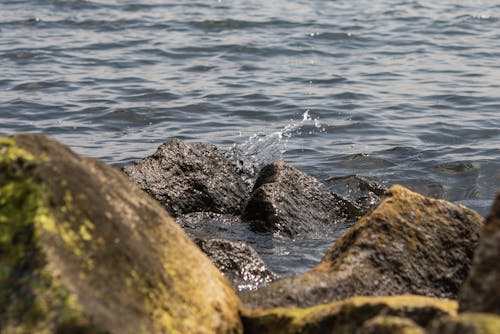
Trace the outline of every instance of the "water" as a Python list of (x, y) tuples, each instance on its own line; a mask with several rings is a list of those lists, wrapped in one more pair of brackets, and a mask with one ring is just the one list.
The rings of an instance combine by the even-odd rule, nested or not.
[[(154, 152), (159, 144), (175, 136), (188, 141), (210, 142), (245, 156), (250, 167), (279, 157), (324, 181), (347, 175), (357, 174), (385, 185), (399, 183), (424, 194), (466, 205), (485, 215), (500, 184), (500, 6), (499, 0), (449, 1), (362, 0), (358, 1), (229, 1), (91, 0), (1, 0), (0, 8), (0, 135), (37, 131), (55, 137), (81, 154), (98, 158), (118, 167)], [(284, 274), (304, 271), (318, 261), (333, 240), (312, 239), (289, 242), (273, 239), (255, 241), (243, 232), (237, 237), (258, 244), (274, 270)]]

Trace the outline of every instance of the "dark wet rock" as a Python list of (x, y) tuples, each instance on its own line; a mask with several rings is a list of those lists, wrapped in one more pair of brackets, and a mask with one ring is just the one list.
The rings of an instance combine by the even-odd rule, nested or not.
[(467, 280), (463, 287), (459, 297), (460, 305), (460, 309), (464, 311), (481, 312), (500, 314), (500, 193), (498, 193), (492, 207), (491, 211), (486, 220), (485, 226), (481, 236), (481, 241), (475, 253), (473, 263)]
[(454, 317), (452, 316), (447, 316), (438, 318), (432, 322), (430, 326), (426, 329), (427, 334), (496, 334), (500, 333), (500, 317), (495, 314), (466, 312)]
[(249, 245), (243, 242), (239, 242), (219, 239), (195, 239), (195, 243), (199, 246), (215, 265), (233, 284), (239, 290), (252, 290), (262, 285), (268, 284), (277, 278), (276, 274), (270, 271), (264, 262), (255, 250)]
[(11, 333), (233, 333), (241, 331), (240, 304), (232, 286), (172, 219), (160, 204), (142, 191), (121, 172), (98, 161), (79, 157), (66, 147), (41, 135), (18, 135), (0, 140), (0, 333)]
[(143, 189), (164, 205), (170, 213), (176, 216), (180, 214), (201, 211), (232, 214), (239, 213), (243, 202), (248, 196), (249, 188), (235, 170), (223, 152), (213, 145), (202, 143), (186, 143), (178, 139), (173, 139), (160, 146), (154, 154), (123, 168), (124, 172)]
[(470, 209), (441, 200), (432, 199), (412, 192), (402, 186), (392, 186), (382, 200), (374, 209), (364, 216), (343, 236), (330, 249), (319, 264), (311, 270), (299, 276), (276, 281), (265, 287), (253, 292), (242, 294), (242, 299), (248, 307), (275, 307), (310, 306), (346, 298), (356, 295), (386, 295), (415, 294), (445, 298), (455, 298), (467, 275), (483, 224), (480, 216)]
[(320, 231), (327, 226), (331, 227), (359, 214), (359, 208), (345, 199), (333, 193), (316, 179), (281, 161), (278, 161), (264, 167), (260, 172), (254, 186), (253, 191), (245, 207), (242, 219), (251, 223), (252, 229), (258, 232), (277, 232), (292, 237), (297, 235)]
[(337, 193), (340, 194), (347, 199), (357, 204), (360, 209), (360, 215), (363, 215), (378, 203), (387, 189), (381, 185), (374, 181), (358, 175), (346, 175), (348, 176), (335, 177), (331, 178), (326, 181), (326, 185), (332, 190)]
[(183, 214), (176, 217), (177, 224), (183, 228), (187, 234), (194, 238), (200, 237), (203, 238), (208, 237), (214, 238), (221, 234), (231, 233), (235, 225), (238, 225), (241, 221), (241, 217), (227, 214), (222, 214), (210, 212), (192, 212), (194, 213)]
[(252, 334), (271, 333), (276, 334), (309, 333), (307, 334), (340, 333), (366, 334), (371, 333), (424, 333), (423, 329), (435, 320), (448, 315), (452, 316), (456, 313), (457, 303), (453, 301), (420, 296), (405, 295), (407, 296), (377, 297), (357, 297), (307, 308), (277, 308), (262, 310), (244, 310), (243, 315), (244, 332)]

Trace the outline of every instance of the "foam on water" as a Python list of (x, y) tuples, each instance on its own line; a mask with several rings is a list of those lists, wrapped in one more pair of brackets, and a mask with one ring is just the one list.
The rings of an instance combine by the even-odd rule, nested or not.
[[(233, 161), (242, 174), (247, 176), (247, 182), (252, 183), (260, 169), (268, 164), (278, 160), (283, 160), (283, 154), (286, 152), (289, 141), (296, 135), (300, 135), (306, 126), (312, 127), (319, 132), (325, 131), (320, 122), (318, 117), (313, 118), (310, 114), (309, 108), (302, 115), (302, 120), (297, 120), (291, 119), (285, 126), (277, 131), (271, 132), (258, 132), (253, 134), (242, 143), (233, 144), (229, 150), (228, 155), (231, 161)], [(312, 134), (314, 130), (308, 129), (307, 133)]]

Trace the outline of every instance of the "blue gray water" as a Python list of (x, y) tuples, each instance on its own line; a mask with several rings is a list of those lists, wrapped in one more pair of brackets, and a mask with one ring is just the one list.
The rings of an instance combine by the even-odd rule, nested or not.
[[(80, 153), (119, 166), (152, 153), (160, 143), (174, 137), (212, 143), (229, 150), (234, 144), (246, 151), (253, 164), (280, 158), (325, 181), (340, 176), (358, 174), (386, 185), (399, 183), (424, 194), (461, 203), (486, 214), (500, 182), (500, 6), (499, 0), (444, 1), (366, 0), (353, 1), (299, 0), (256, 1), (73, 0), (0, 0), (0, 135), (36, 131), (55, 137)], [(279, 243), (263, 247), (269, 254), (283, 256), (270, 259), (277, 272), (303, 271), (319, 259), (332, 240), (303, 240), (293, 244)]]

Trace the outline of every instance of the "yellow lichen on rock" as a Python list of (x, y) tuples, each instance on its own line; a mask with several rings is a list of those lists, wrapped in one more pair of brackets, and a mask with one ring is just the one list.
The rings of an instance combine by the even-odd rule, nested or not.
[(389, 315), (407, 318), (415, 322), (419, 326), (425, 327), (429, 322), (435, 318), (446, 315), (452, 316), (456, 315), (458, 305), (456, 301), (420, 296), (405, 295), (401, 296), (371, 297), (355, 297), (344, 300), (306, 308), (278, 308), (267, 310), (246, 310), (243, 316), (245, 333), (331, 333), (354, 333), (362, 328), (365, 322), (376, 317)]
[(383, 316), (378, 316), (364, 323), (362, 327), (354, 331), (364, 334), (425, 334), (425, 330), (421, 327), (417, 325), (414, 321), (408, 318), (404, 318), (400, 317), (381, 315)]
[(70, 333), (74, 332), (97, 333), (241, 333), (240, 302), (230, 284), (181, 230), (161, 206), (139, 189), (120, 172), (95, 160), (81, 158), (62, 145), (39, 135), (17, 135), (12, 138), (0, 140), (0, 291), (0, 333)]
[(14, 140), (10, 138), (0, 137), (0, 163), (4, 164), (21, 159), (28, 161), (34, 160), (34, 156), (29, 152), (19, 147), (15, 144)]

